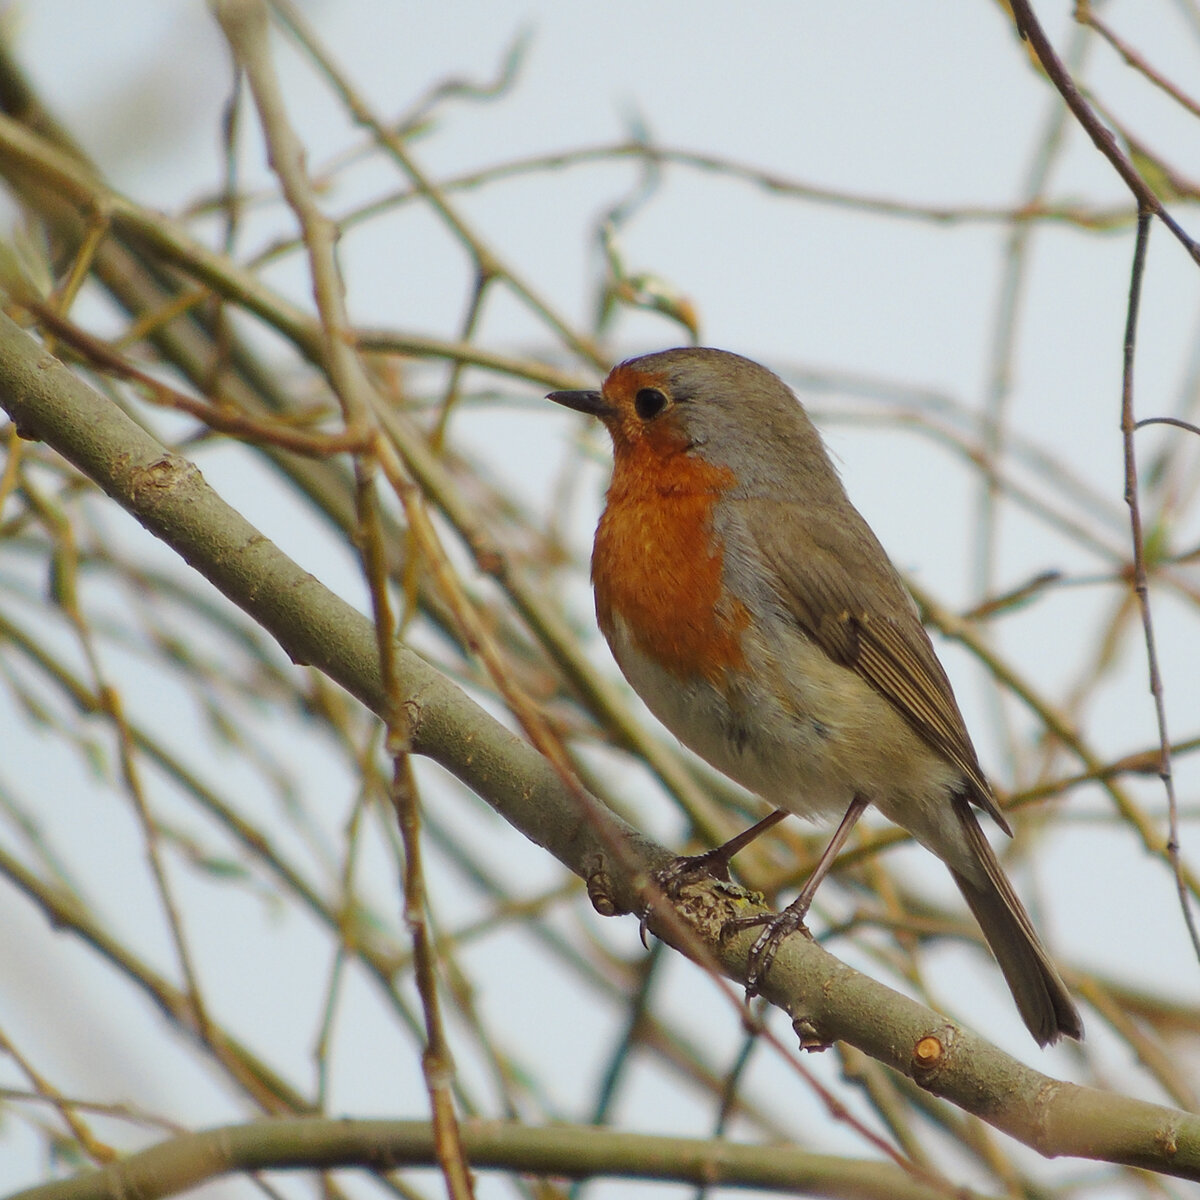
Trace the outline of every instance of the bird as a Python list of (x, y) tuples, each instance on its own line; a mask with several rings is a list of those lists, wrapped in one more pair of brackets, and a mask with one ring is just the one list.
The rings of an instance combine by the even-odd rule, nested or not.
[(976, 811), (984, 812), (1008, 835), (1012, 832), (980, 764), (945, 671), (900, 575), (847, 495), (817, 430), (794, 392), (769, 368), (729, 351), (687, 346), (629, 359), (612, 368), (599, 390), (553, 391), (547, 399), (600, 420), (612, 438), (613, 471), (594, 539), (591, 572), (597, 622), (625, 679), (666, 728), (709, 764), (772, 805), (771, 816), (697, 860), (718, 875), (740, 848), (788, 814), (839, 825), (797, 898), (781, 913), (733, 922), (765, 925), (750, 954), (749, 992), (756, 990), (783, 938), (803, 927), (817, 887), (865, 809), (872, 806), (945, 863), (996, 959), (1025, 1024), (1040, 1046), (1084, 1035), (1080, 1013), (981, 827)]

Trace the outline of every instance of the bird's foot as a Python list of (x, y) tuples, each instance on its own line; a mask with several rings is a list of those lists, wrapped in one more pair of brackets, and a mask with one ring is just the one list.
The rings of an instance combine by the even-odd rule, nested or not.
[(724, 924), (720, 933), (723, 939), (743, 930), (763, 926), (762, 931), (749, 951), (745, 984), (747, 1000), (757, 995), (783, 941), (797, 931), (811, 940), (812, 936), (805, 923), (810, 901), (805, 897), (803, 904), (795, 902), (779, 913), (769, 912), (731, 919)]
[[(689, 884), (710, 880), (728, 884), (731, 880), (729, 866), (731, 856), (724, 845), (698, 855), (680, 856), (653, 872), (651, 877), (654, 887), (669, 899), (677, 899), (682, 888)], [(653, 906), (652, 901), (642, 910), (639, 931), (643, 946), (647, 945), (647, 929)]]
[(653, 881), (666, 895), (674, 897), (684, 885), (709, 879), (730, 883), (730, 855), (724, 845), (700, 854), (677, 857), (663, 867), (654, 872)]

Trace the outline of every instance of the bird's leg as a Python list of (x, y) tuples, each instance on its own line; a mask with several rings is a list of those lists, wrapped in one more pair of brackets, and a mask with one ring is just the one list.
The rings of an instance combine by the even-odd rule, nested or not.
[(729, 865), (733, 857), (762, 834), (773, 827), (789, 815), (787, 810), (778, 809), (720, 846), (698, 855), (678, 857), (655, 874), (655, 881), (667, 894), (673, 894), (682, 883), (695, 879), (712, 878), (729, 881)]
[(757, 994), (759, 984), (766, 975), (783, 940), (792, 933), (802, 930), (807, 934), (805, 919), (818, 887), (829, 871), (833, 863), (868, 804), (866, 799), (856, 796), (852, 801), (829, 843), (794, 901), (779, 914), (767, 913), (730, 920), (724, 925), (721, 936), (725, 937), (737, 931), (762, 925), (764, 929), (749, 952), (746, 988), (748, 997)]
[[(662, 892), (673, 897), (685, 883), (706, 879), (730, 880), (729, 865), (733, 857), (747, 845), (789, 815), (787, 810), (777, 809), (738, 835), (718, 847), (698, 855), (678, 857), (654, 873), (653, 881)], [(640, 928), (642, 943), (646, 944), (647, 925), (652, 912), (649, 904), (642, 914)]]

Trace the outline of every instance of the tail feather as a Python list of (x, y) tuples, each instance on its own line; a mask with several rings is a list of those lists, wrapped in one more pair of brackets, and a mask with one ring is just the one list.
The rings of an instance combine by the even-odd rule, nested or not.
[(1025, 1024), (1040, 1045), (1051, 1043), (1063, 1035), (1079, 1040), (1083, 1035), (1082, 1019), (1062, 979), (1056, 969), (969, 806), (965, 802), (958, 806), (964, 832), (983, 873), (981, 878), (970, 878), (952, 868), (954, 879), (980, 927), (1000, 967)]

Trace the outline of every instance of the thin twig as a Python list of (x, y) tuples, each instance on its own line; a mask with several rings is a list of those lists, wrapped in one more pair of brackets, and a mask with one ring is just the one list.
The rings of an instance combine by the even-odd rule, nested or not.
[(1075, 20), (1092, 28), (1118, 53), (1128, 66), (1137, 71), (1193, 115), (1200, 116), (1200, 103), (1188, 95), (1159, 72), (1140, 54), (1114, 32), (1094, 11), (1090, 0), (1077, 0), (1075, 10)]
[(1181, 856), (1177, 797), (1175, 792), (1163, 686), (1157, 653), (1149, 590), (1144, 537), (1140, 508), (1135, 436), (1137, 425), (1134, 414), (1134, 372), (1137, 326), (1151, 218), (1150, 210), (1140, 209), (1131, 278), (1124, 343), (1121, 424), (1123, 439), (1126, 502), (1129, 506), (1134, 562), (1134, 589), (1142, 619), (1149, 675), (1160, 739), (1159, 773), (1167, 798), (1169, 832), (1167, 850), (1175, 881), (1182, 913), (1198, 963), (1200, 959), (1200, 933), (1193, 914)]
[(607, 369), (606, 356), (591, 340), (572, 329), (545, 299), (510, 265), (505, 263), (478, 235), (449, 201), (440, 187), (419, 167), (407, 148), (405, 141), (376, 116), (326, 50), (313, 35), (302, 15), (289, 0), (271, 0), (272, 7), (285, 27), (317, 66), (355, 120), (368, 129), (424, 196), (449, 229), (470, 253), (479, 273), (502, 280), (523, 303), (579, 357), (599, 369)]
[(257, 419), (226, 403), (211, 404), (191, 396), (149, 374), (96, 337), (54, 311), (51, 307), (29, 296), (21, 296), (19, 303), (36, 317), (39, 324), (51, 331), (58, 340), (69, 346), (90, 365), (112, 376), (138, 384), (151, 403), (191, 415), (211, 429), (251, 443), (274, 446), (292, 453), (318, 458), (364, 449), (368, 442), (365, 434), (348, 431), (310, 434), (294, 428), (279, 420)]
[[(1017, 205), (932, 205), (913, 200), (867, 194), (814, 184), (725, 156), (634, 139), (600, 144), (512, 159), (444, 178), (439, 185), (446, 196), (479, 189), (498, 182), (624, 160), (679, 167), (744, 183), (767, 193), (856, 213), (947, 227), (963, 224), (1006, 225), (1016, 224), (1039, 225), (1058, 224), (1104, 233), (1131, 224), (1134, 216), (1127, 207), (1087, 207), (1081, 203), (1036, 201)], [(421, 188), (409, 186), (367, 201), (339, 214), (338, 227), (348, 230), (398, 208), (427, 199)], [(281, 237), (251, 261), (257, 266), (301, 248), (297, 238)], [(260, 207), (277, 200), (274, 192), (243, 195), (242, 205)], [(189, 211), (204, 214), (220, 205), (219, 196), (198, 203)]]
[[(1030, 245), (1039, 225), (1023, 222), (1014, 224), (1006, 235), (989, 350), (989, 375), (983, 410), (976, 517), (973, 523), (970, 567), (971, 594), (979, 600), (994, 591), (1001, 533), (1002, 464), (1012, 436), (1009, 424), (1013, 371), (1017, 353), (1019, 319), (1030, 273)], [(1022, 191), (1026, 207), (1036, 208), (1042, 204), (1052, 169), (1063, 151), (1069, 116), (1063, 106), (1053, 105), (1045, 120), (1045, 130), (1039, 137)], [(1018, 762), (1016, 733), (1000, 691), (989, 688), (985, 695), (994, 726), (1011, 762)], [(1074, 62), (1090, 39), (1079, 35), (1070, 56)]]
[(1139, 213), (1146, 212), (1153, 214), (1167, 226), (1195, 261), (1200, 265), (1200, 245), (1188, 235), (1171, 215), (1125, 153), (1121, 150), (1113, 133), (1108, 129), (1085, 99), (1039, 23), (1028, 0), (1009, 0), (1018, 31), (1023, 39), (1029, 42), (1047, 75), (1098, 149), (1110, 161), (1137, 201)]
[(52, 1105), (68, 1128), (81, 1149), (94, 1162), (106, 1165), (118, 1157), (116, 1151), (106, 1143), (97, 1138), (80, 1114), (78, 1104), (66, 1096), (47, 1079), (0, 1028), (0, 1054), (10, 1056), (32, 1085), (38, 1098)]
[[(437, 992), (435, 957), (425, 921), (425, 887), (419, 848), (419, 806), (410, 764), (411, 734), (395, 659), (395, 626), (388, 593), (387, 559), (374, 479), (376, 462), (373, 440), (364, 451), (353, 456), (363, 565), (371, 595), (381, 676), (384, 688), (388, 749), (394, 760), (393, 799), (405, 843), (404, 911), (412, 938), (417, 981), (425, 1016), (427, 1042), (423, 1058), (439, 1161), (452, 1200), (471, 1200), (474, 1191), (462, 1144), (452, 1095), (453, 1063), (444, 1033)], [(343, 410), (348, 434), (368, 427), (379, 402), (354, 346), (335, 249), (337, 229), (319, 206), (305, 168), (303, 148), (290, 123), (270, 54), (267, 6), (261, 0), (216, 0), (216, 12), (240, 67), (245, 70), (257, 107), (270, 158), (285, 196), (300, 225), (308, 255), (323, 342), (321, 361)]]

